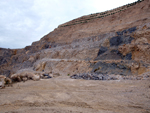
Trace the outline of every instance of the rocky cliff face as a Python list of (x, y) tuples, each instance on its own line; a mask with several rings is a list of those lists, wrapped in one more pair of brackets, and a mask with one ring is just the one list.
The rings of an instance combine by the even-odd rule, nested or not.
[(33, 71), (37, 73), (50, 73), (64, 75), (71, 75), (77, 73), (93, 72), (107, 74), (119, 74), (124, 76), (127, 75), (137, 75), (145, 73), (150, 71), (150, 0), (143, 0), (145, 1), (138, 2), (120, 7), (113, 10), (81, 17), (61, 25), (53, 31), (46, 35), (39, 41), (33, 42), (31, 46), (28, 46), (22, 49), (16, 50), (6, 49), (0, 48), (0, 74), (10, 76), (10, 75), (19, 71), (25, 71), (23, 70)]

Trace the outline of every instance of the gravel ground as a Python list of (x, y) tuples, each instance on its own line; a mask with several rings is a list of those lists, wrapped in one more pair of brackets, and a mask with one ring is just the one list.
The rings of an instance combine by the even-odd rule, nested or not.
[(4, 89), (0, 89), (0, 113), (150, 113), (150, 80), (119, 80), (101, 81), (73, 79), (69, 78), (69, 76), (62, 76), (50, 79), (46, 79), (38, 81), (28, 81), (24, 83), (22, 82), (14, 84), (13, 87), (7, 87)]

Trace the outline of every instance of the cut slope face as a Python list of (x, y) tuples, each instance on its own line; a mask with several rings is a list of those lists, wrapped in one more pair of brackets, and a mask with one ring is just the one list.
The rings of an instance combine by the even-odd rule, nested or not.
[[(52, 32), (43, 37), (40, 41), (34, 42), (33, 41), (32, 45), (19, 50), (11, 50), (1, 49), (0, 52), (1, 59), (0, 70), (0, 74), (10, 75), (19, 71), (20, 70), (27, 69), (38, 73), (42, 72), (47, 73), (58, 73), (61, 75), (69, 75), (77, 73), (92, 72), (107, 74), (135, 75), (142, 74), (146, 72), (150, 71), (150, 8), (150, 0), (144, 0), (144, 1), (132, 4), (131, 6), (127, 5), (107, 12), (85, 16), (82, 17), (61, 25)], [(106, 17), (99, 18), (100, 14)], [(108, 14), (112, 13), (112, 15)]]

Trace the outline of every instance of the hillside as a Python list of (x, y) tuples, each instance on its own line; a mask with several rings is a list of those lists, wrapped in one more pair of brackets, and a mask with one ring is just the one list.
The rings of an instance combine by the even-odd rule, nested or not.
[(21, 49), (10, 49), (0, 48), (0, 113), (76, 113), (150, 113), (150, 32), (150, 0), (138, 0), (138, 2), (131, 3), (115, 9), (104, 12), (87, 15), (75, 19), (60, 25), (53, 31), (44, 36), (38, 41), (32, 43), (31, 45)]
[(9, 76), (19, 71), (24, 69), (32, 71), (39, 73), (43, 71), (46, 73), (58, 73), (61, 75), (70, 75), (78, 73), (90, 72), (94, 72), (108, 74), (134, 75), (142, 74), (150, 70), (150, 56), (149, 58), (150, 50), (150, 4), (149, 0), (142, 1), (130, 4), (108, 11), (102, 13), (98, 13), (81, 17), (61, 25), (53, 31), (46, 35), (39, 41), (33, 42), (31, 46), (28, 46), (22, 49), (16, 50), (6, 49), (0, 48), (0, 74)]

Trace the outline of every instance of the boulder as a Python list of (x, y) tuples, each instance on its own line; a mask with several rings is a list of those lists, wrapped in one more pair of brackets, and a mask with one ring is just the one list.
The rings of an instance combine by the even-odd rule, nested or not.
[(44, 79), (48, 79), (53, 78), (48, 74), (42, 74), (42, 78)]
[(2, 75), (0, 75), (0, 88), (4, 88), (5, 86), (5, 79), (6, 77)]
[(6, 85), (8, 86), (12, 86), (12, 80), (10, 78), (6, 77), (5, 82)]
[(39, 75), (35, 75), (35, 74), (31, 72), (27, 72), (26, 75), (28, 78), (28, 79), (32, 79), (32, 80), (36, 81), (40, 80), (40, 76)]
[(11, 80), (12, 78), (13, 82), (19, 82), (24, 81), (24, 82), (28, 80), (28, 79), (32, 79), (32, 80), (36, 81), (40, 80), (40, 76), (35, 74), (31, 72), (21, 72), (23, 73), (19, 73), (11, 75)]
[(21, 78), (19, 74), (15, 74), (11, 75), (10, 79), (11, 78), (13, 82), (21, 82)]
[(12, 86), (12, 80), (9, 78), (3, 75), (0, 75), (0, 88), (4, 88), (7, 84), (7, 86)]

